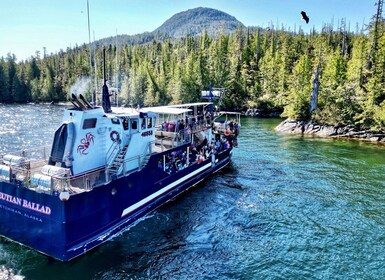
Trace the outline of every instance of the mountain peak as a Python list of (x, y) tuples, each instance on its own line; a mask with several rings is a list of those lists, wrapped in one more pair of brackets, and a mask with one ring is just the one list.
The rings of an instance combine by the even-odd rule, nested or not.
[(199, 7), (197, 8), (191, 9), (176, 14), (166, 21), (158, 28), (153, 32), (155, 33), (166, 34), (171, 37), (177, 38), (189, 35), (193, 36), (203, 34), (206, 30), (210, 36), (215, 36), (222, 33), (228, 33), (233, 31), (239, 27), (244, 27), (244, 25), (234, 17), (224, 12), (210, 8)]

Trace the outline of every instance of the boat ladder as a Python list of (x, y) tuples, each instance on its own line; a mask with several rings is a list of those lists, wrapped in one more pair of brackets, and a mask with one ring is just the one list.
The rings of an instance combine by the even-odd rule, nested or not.
[(125, 156), (128, 149), (128, 145), (126, 145), (118, 151), (114, 159), (108, 167), (108, 172), (110, 176), (114, 175), (118, 175), (122, 170), (125, 159)]

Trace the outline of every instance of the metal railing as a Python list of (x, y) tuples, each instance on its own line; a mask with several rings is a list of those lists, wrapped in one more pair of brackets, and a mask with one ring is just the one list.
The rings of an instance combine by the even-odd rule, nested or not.
[(113, 142), (110, 147), (106, 154), (106, 158), (105, 163), (107, 165), (111, 164), (118, 153), (120, 149), (120, 144), (117, 140), (117, 142)]
[(26, 161), (43, 160), (48, 160), (49, 154), (50, 154), (51, 146), (38, 146), (40, 147), (35, 147), (7, 153), (3, 154), (0, 154), (0, 161), (2, 161), (3, 157), (6, 155), (11, 155), (18, 156), (22, 157), (26, 159)]
[(74, 194), (81, 193), (85, 191), (89, 191), (96, 187), (107, 184), (105, 173), (106, 168), (98, 168), (89, 171), (83, 174), (72, 176), (52, 176), (52, 183), (51, 187), (50, 192), (60, 192), (66, 189), (70, 194)]
[[(0, 164), (4, 165), (9, 167), (9, 177), (1, 176), (0, 180), (16, 183), (20, 186), (26, 187), (30, 187), (30, 180), (31, 174), (35, 171), (40, 170), (42, 166), (46, 165), (48, 161), (48, 157), (50, 153), (51, 146), (42, 146), (38, 147), (34, 147), (29, 149), (25, 149), (4, 154), (0, 154)], [(20, 162), (17, 163), (13, 162), (8, 162), (6, 158), (10, 155), (11, 156), (20, 157)]]

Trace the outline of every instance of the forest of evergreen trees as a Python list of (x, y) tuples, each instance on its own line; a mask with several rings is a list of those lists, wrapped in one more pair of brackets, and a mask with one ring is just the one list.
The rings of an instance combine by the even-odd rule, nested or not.
[[(349, 32), (342, 20), (339, 29), (335, 30), (326, 25), (321, 32), (314, 31), (307, 35), (301, 30), (295, 32), (274, 28), (239, 29), (234, 33), (214, 38), (207, 35), (178, 39), (168, 39), (143, 45), (108, 46), (106, 50), (107, 75), (111, 80), (110, 85), (120, 87), (120, 104), (141, 105), (158, 105), (200, 101), (200, 90), (208, 90), (211, 83), (214, 87), (226, 88), (226, 95), (222, 109), (243, 110), (248, 108), (281, 109), (284, 116), (301, 120), (311, 119), (321, 124), (355, 124), (361, 127), (381, 130), (385, 130), (385, 51), (384, 20), (374, 20), (363, 31)], [(51, 102), (65, 101), (73, 86), (79, 78), (93, 78), (86, 94), (89, 100), (95, 85), (95, 69), (96, 69), (98, 88), (102, 85), (103, 74), (102, 63), (102, 47), (92, 48), (85, 45), (42, 58), (37, 54), (26, 61), (16, 64), (16, 57), (12, 54), (0, 59), (0, 103)], [(320, 71), (318, 99), (318, 108), (309, 114), (309, 105), (314, 77), (317, 67)], [(90, 66), (90, 50), (93, 63)]]

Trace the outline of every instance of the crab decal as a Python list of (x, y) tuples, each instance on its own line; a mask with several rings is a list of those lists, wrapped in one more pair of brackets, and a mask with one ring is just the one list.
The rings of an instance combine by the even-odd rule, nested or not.
[(80, 143), (77, 148), (77, 152), (82, 155), (86, 155), (88, 154), (87, 150), (90, 146), (90, 145), (94, 143), (94, 140), (95, 136), (91, 133), (90, 132), (86, 134), (84, 138), (81, 139)]

